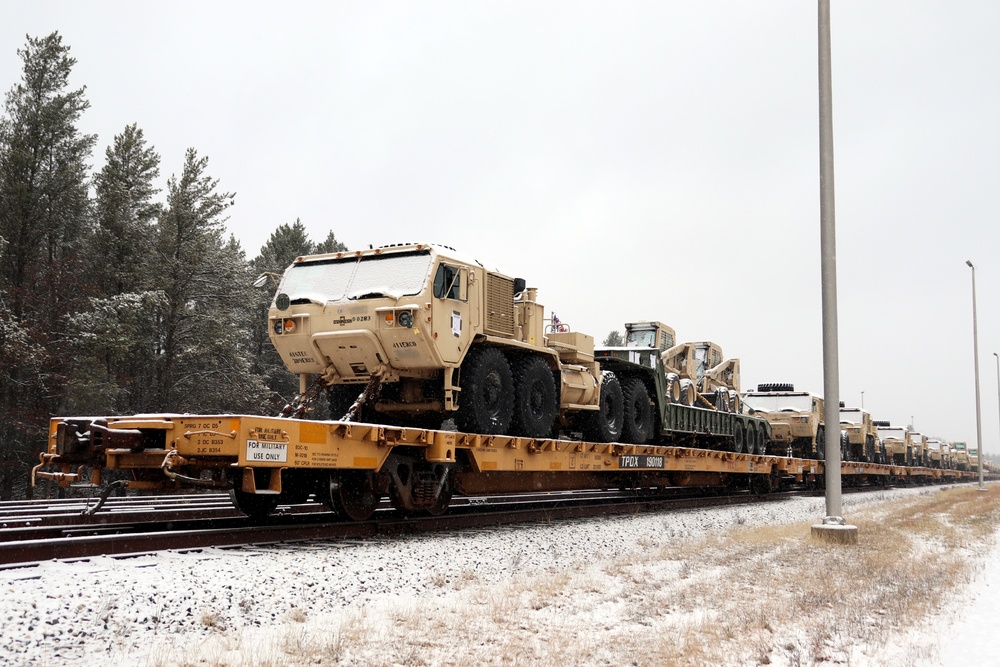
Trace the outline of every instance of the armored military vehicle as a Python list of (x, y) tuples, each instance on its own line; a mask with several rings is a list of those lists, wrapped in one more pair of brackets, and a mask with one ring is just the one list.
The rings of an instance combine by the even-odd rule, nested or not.
[(460, 431), (548, 438), (558, 423), (575, 423), (593, 439), (600, 439), (601, 429), (590, 428), (604, 404), (604, 425), (613, 424), (622, 404), (613, 387), (601, 394), (602, 375), (594, 358), (593, 338), (560, 325), (559, 331), (545, 332), (544, 309), (523, 279), (509, 277), (442, 245), (404, 244), (364, 250), (299, 257), (285, 270), (268, 314), (270, 338), (287, 367), (300, 375), (300, 389), (305, 394), (312, 373), (329, 393), (333, 417), (438, 428), (444, 418), (453, 416)]
[(823, 421), (824, 399), (814, 394), (795, 390), (792, 384), (759, 384), (757, 390), (743, 393), (744, 409), (749, 413), (764, 417), (771, 425), (772, 436), (769, 453), (806, 458), (821, 459), (825, 457), (825, 445), (826, 437)]

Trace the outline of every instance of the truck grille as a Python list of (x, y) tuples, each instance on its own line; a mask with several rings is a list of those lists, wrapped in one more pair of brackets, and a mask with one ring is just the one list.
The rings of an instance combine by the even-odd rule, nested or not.
[(486, 323), (486, 333), (490, 335), (512, 337), (514, 333), (514, 321), (513, 280), (493, 274), (487, 274)]

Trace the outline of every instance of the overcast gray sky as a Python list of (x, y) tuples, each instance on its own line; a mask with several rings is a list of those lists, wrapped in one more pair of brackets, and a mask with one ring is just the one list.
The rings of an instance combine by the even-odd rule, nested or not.
[[(81, 128), (99, 136), (95, 170), (113, 136), (135, 121), (162, 157), (163, 180), (180, 170), (187, 146), (210, 158), (209, 173), (237, 197), (228, 226), (252, 258), (276, 226), (300, 218), (317, 241), (331, 229), (350, 247), (408, 241), (446, 243), (538, 288), (540, 301), (575, 328), (601, 339), (628, 320), (658, 319), (676, 328), (680, 340), (713, 340), (742, 362), (744, 388), (775, 380), (822, 392), (820, 281), (816, 3), (799, 0), (692, 2), (149, 2), (36, 0), (0, 4), (0, 90), (19, 82), (24, 38), (59, 31), (78, 61), (71, 84), (86, 87), (91, 106)], [(998, 243), (1000, 122), (1000, 3), (988, 0), (833, 1), (832, 16), (841, 397), (887, 420), (951, 440), (976, 440), (970, 258), (977, 267), (984, 445), (987, 452), (1000, 452), (996, 352), (1000, 352)]]

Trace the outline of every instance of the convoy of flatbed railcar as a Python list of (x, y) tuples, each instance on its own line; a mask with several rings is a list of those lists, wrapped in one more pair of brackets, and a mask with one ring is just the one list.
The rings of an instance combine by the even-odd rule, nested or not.
[[(832, 439), (822, 421), (822, 398), (786, 385), (762, 385), (741, 394), (738, 359), (725, 359), (719, 346), (710, 342), (678, 343), (673, 329), (656, 321), (629, 323), (622, 347), (595, 348), (593, 338), (544, 315), (536, 290), (439, 245), (403, 245), (298, 258), (284, 273), (268, 315), (269, 336), (288, 368), (300, 377), (300, 395), (277, 417), (238, 415), (151, 415), (51, 419), (49, 443), (32, 478), (101, 486), (102, 470), (126, 470), (128, 488), (212, 487), (229, 489), (236, 507), (257, 519), (284, 505), (315, 497), (347, 519), (366, 520), (385, 496), (403, 513), (444, 513), (453, 494), (474, 495), (583, 489), (745, 486), (762, 493), (793, 484), (823, 484), (825, 446), (841, 447), (841, 474), (848, 484), (876, 484), (970, 478), (978, 462), (962, 442), (949, 444), (872, 420), (867, 411), (841, 407), (841, 422)], [(332, 420), (304, 419), (324, 397), (329, 402)]]

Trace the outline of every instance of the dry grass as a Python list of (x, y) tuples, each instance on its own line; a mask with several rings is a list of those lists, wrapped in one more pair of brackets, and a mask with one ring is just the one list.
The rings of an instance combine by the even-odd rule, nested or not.
[[(252, 652), (259, 662), (243, 661), (251, 654), (244, 648), (227, 663), (212, 655), (208, 664), (241, 664), (490, 665), (654, 665), (658, 666), (855, 664), (867, 657), (875, 664), (889, 640), (918, 625), (974, 577), (984, 550), (992, 544), (1000, 518), (1000, 485), (991, 485), (986, 493), (966, 487), (896, 499), (849, 513), (859, 530), (858, 546), (834, 545), (812, 539), (808, 523), (750, 528), (737, 521), (730, 531), (697, 539), (645, 541), (631, 558), (611, 561), (594, 554), (585, 565), (536, 572), (522, 569), (504, 581), (483, 581), (469, 572), (431, 573), (427, 582), (443, 593), (405, 605), (348, 612), (337, 618), (292, 617), (283, 637), (269, 648)], [(903, 662), (933, 657), (933, 646), (914, 645)]]

